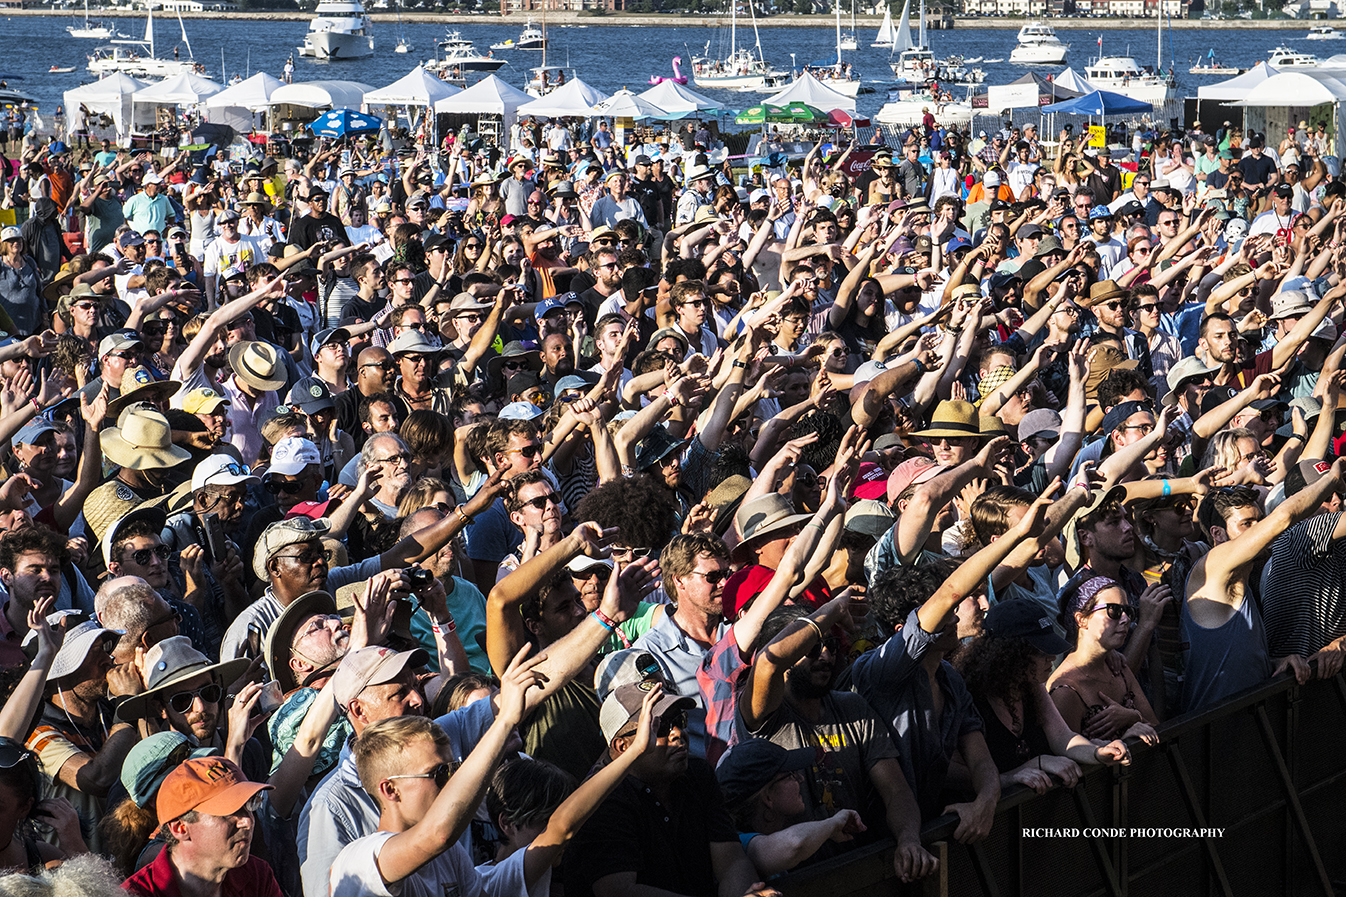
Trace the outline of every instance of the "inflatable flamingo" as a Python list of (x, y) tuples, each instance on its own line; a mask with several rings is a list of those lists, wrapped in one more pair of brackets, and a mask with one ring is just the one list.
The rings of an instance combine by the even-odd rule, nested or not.
[(666, 81), (671, 81), (678, 84), (685, 85), (688, 83), (688, 78), (680, 72), (681, 56), (675, 56), (672, 60), (672, 68), (675, 75), (670, 78), (666, 78), (659, 76), (652, 76), (649, 81), (649, 85), (657, 85)]

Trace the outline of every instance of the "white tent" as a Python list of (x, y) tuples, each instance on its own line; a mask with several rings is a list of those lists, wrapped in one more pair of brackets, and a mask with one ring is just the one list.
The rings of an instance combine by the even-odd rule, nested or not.
[(1096, 89), (1085, 79), (1071, 68), (1067, 67), (1052, 80), (1066, 88), (1077, 92), (1081, 95), (1091, 93)]
[(535, 116), (547, 118), (586, 118), (593, 114), (589, 111), (596, 104), (608, 98), (608, 96), (592, 87), (580, 79), (576, 78), (551, 92), (520, 107), (516, 112), (520, 115)]
[(386, 105), (431, 107), (441, 100), (462, 92), (461, 89), (449, 84), (430, 74), (419, 64), (415, 69), (399, 80), (385, 87), (365, 94), (363, 101), (366, 109)]
[(517, 109), (533, 100), (531, 96), (500, 79), (493, 73), (462, 91), (434, 103), (435, 113), (466, 115), (501, 115), (503, 129), (507, 133), (517, 119)]
[(202, 102), (207, 98), (225, 90), (221, 85), (211, 80), (189, 72), (185, 72), (139, 90), (133, 96), (134, 102), (152, 105), (194, 105)]
[(591, 107), (591, 114), (595, 116), (643, 120), (652, 119), (665, 120), (676, 118), (655, 104), (624, 88), (613, 95)]
[(1198, 99), (1205, 101), (1223, 101), (1227, 102), (1241, 100), (1252, 89), (1279, 72), (1262, 60), (1250, 70), (1216, 84), (1199, 87), (1197, 93)]
[(268, 106), (294, 106), (317, 110), (336, 109), (358, 110), (365, 95), (373, 90), (371, 86), (355, 81), (324, 81), (283, 84), (272, 92)]
[(260, 72), (239, 83), (231, 86), (208, 98), (205, 103), (208, 107), (239, 107), (251, 110), (265, 109), (274, 91), (282, 86), (283, 82), (264, 72)]
[(153, 125), (152, 114), (142, 113), (142, 121), (136, 121), (132, 98), (134, 93), (147, 85), (119, 71), (98, 81), (65, 92), (63, 99), (67, 114), (68, 130), (70, 134), (85, 130), (95, 137), (108, 136), (121, 139), (131, 134), (134, 123)]
[(1242, 98), (1230, 105), (1265, 107), (1308, 107), (1335, 102), (1346, 97), (1346, 84), (1331, 75), (1321, 72), (1283, 71), (1269, 78), (1246, 92)]
[(717, 114), (723, 110), (723, 105), (699, 94), (672, 80), (664, 80), (659, 84), (642, 92), (639, 96), (655, 105), (674, 117), (686, 117), (701, 112)]
[(804, 73), (785, 89), (763, 100), (763, 104), (782, 106), (795, 102), (799, 102), (823, 112), (841, 109), (854, 116), (856, 109), (856, 100), (828, 87), (808, 72)]

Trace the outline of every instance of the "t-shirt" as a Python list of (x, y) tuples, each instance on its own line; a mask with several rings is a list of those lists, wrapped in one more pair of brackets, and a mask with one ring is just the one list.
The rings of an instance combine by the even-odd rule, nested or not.
[(521, 542), (522, 534), (510, 521), (502, 498), (497, 498), (490, 507), (476, 518), (474, 522), (467, 530), (467, 554), (473, 560), (498, 564)]
[(526, 894), (530, 897), (548, 897), (551, 888), (552, 872), (551, 866), (544, 869), (533, 887), (529, 889), (526, 884), (524, 862), (527, 853), (526, 849), (517, 850), (501, 862), (484, 864), (476, 867), (476, 871), (481, 877), (483, 888), (488, 895), (521, 895)]
[[(282, 893), (270, 864), (255, 856), (251, 856), (243, 866), (227, 871), (221, 886), (222, 897), (282, 897)], [(122, 886), (128, 892), (149, 897), (168, 897), (182, 893), (180, 877), (171, 863), (169, 850), (162, 850), (154, 860), (125, 881)], [(260, 836), (254, 829), (254, 839)]]
[(89, 253), (96, 253), (111, 244), (115, 237), (116, 230), (125, 220), (121, 204), (114, 199), (100, 197), (94, 200), (92, 210), (86, 213), (88, 249)]
[(1262, 155), (1260, 158), (1251, 154), (1237, 162), (1237, 167), (1244, 175), (1245, 182), (1250, 188), (1268, 183), (1271, 176), (1277, 169), (1276, 163), (1267, 155)]
[[(385, 882), (378, 868), (377, 860), (380, 850), (395, 833), (379, 831), (350, 843), (341, 852), (330, 870), (331, 897), (361, 897), (368, 894), (392, 897), (399, 895), (406, 897), (480, 897), (483, 893), (482, 880), (466, 851), (456, 843), (405, 879), (391, 886)], [(497, 880), (503, 883), (509, 879), (501, 875)]]
[(163, 235), (172, 208), (167, 197), (162, 192), (152, 198), (142, 192), (135, 195), (124, 204), (123, 211), (126, 220), (134, 230), (142, 234), (153, 229)]
[[(104, 799), (71, 787), (59, 779), (59, 772), (66, 762), (82, 754), (92, 759), (102, 747), (107, 733), (115, 722), (110, 705), (100, 704), (98, 710), (102, 720), (91, 726), (78, 725), (52, 702), (45, 702), (37, 725), (27, 739), (26, 747), (37, 755), (45, 784), (44, 791), (46, 797), (62, 797), (69, 801), (81, 818), (88, 848), (96, 853), (102, 850), (100, 830), (97, 825), (104, 812)], [(59, 838), (53, 841), (59, 847)]]
[(1307, 657), (1346, 633), (1346, 554), (1332, 536), (1342, 517), (1341, 512), (1316, 515), (1289, 528), (1275, 540), (1261, 579), (1261, 610), (1271, 657), (1283, 657), (1293, 654)]
[(576, 835), (568, 848), (564, 868), (566, 897), (593, 897), (593, 883), (609, 875), (634, 872), (638, 884), (682, 894), (711, 896), (717, 893), (710, 848), (711, 843), (737, 842), (737, 834), (710, 766), (702, 760), (690, 757), (686, 774), (671, 784), (669, 806), (662, 803), (645, 783), (630, 775), (620, 783)]
[(302, 249), (307, 249), (317, 242), (334, 241), (342, 245), (351, 245), (344, 224), (334, 215), (328, 213), (320, 216), (306, 215), (297, 219), (292, 225), (290, 231), (290, 242)]
[(600, 703), (594, 689), (588, 684), (575, 678), (544, 700), (518, 728), (524, 743), (524, 752), (533, 758), (553, 763), (582, 781), (603, 754), (607, 745), (599, 725)]

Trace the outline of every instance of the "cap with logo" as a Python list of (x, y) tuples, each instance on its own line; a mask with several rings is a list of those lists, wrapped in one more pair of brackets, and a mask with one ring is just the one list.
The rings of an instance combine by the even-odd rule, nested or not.
[(252, 474), (249, 469), (230, 454), (211, 454), (198, 463), (194, 469), (190, 488), (195, 491), (211, 486), (229, 486), (241, 484), (254, 484), (260, 482), (260, 478)]
[[(659, 682), (653, 679), (643, 679), (637, 682), (616, 687), (604, 700), (600, 709), (600, 725), (605, 741), (609, 744), (626, 730), (629, 725), (639, 718), (645, 697)], [(652, 715), (656, 721), (676, 711), (694, 709), (697, 705), (692, 698), (665, 693), (652, 707)]]
[(162, 826), (193, 810), (211, 816), (230, 816), (240, 811), (260, 792), (274, 789), (270, 784), (249, 782), (242, 770), (230, 760), (213, 756), (188, 759), (167, 775), (159, 791), (156, 803), (157, 819)]
[(231, 406), (231, 401), (207, 386), (191, 390), (182, 401), (182, 410), (192, 414), (216, 414), (223, 408)]
[(311, 377), (299, 381), (292, 387), (286, 399), (286, 404), (297, 408), (305, 414), (314, 414), (322, 411), (335, 409), (335, 402), (326, 383), (315, 377)]
[(270, 581), (265, 564), (277, 553), (290, 545), (302, 544), (318, 540), (330, 530), (330, 524), (326, 518), (315, 520), (305, 517), (294, 517), (285, 519), (269, 525), (263, 532), (253, 558), (253, 571), (263, 583)]
[(275, 473), (288, 476), (297, 476), (312, 464), (322, 464), (321, 453), (313, 442), (303, 437), (287, 437), (279, 441), (274, 448), (267, 473)]

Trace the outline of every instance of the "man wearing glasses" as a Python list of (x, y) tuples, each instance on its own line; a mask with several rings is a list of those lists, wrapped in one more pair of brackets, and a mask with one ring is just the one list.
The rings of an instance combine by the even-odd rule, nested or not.
[(232, 268), (244, 270), (265, 259), (265, 254), (257, 238), (240, 234), (238, 229), (240, 217), (233, 209), (226, 209), (217, 216), (219, 235), (206, 246), (203, 265), (205, 291), (211, 307), (216, 306), (220, 285), (220, 273)]
[(293, 223), (290, 230), (290, 242), (306, 250), (315, 243), (323, 242), (346, 246), (351, 245), (344, 222), (328, 211), (328, 193), (322, 187), (315, 185), (310, 188), (307, 196), (308, 212)]
[[(335, 399), (338, 425), (341, 430), (352, 435), (356, 442), (356, 448), (361, 448), (369, 434), (361, 427), (361, 407), (368, 404), (375, 396), (387, 396), (395, 389), (397, 367), (393, 358), (385, 348), (371, 346), (361, 351), (356, 360), (355, 382), (353, 387), (339, 394)], [(394, 413), (394, 426), (397, 421)]]
[[(110, 527), (104, 537), (103, 546), (110, 578), (100, 589), (95, 598), (95, 610), (104, 625), (125, 631), (113, 655), (118, 664), (135, 663), (137, 648), (147, 650), (159, 641), (179, 634), (189, 636), (194, 644), (207, 644), (202, 629), (202, 616), (197, 608), (181, 599), (181, 591), (170, 575), (170, 550), (161, 535), (167, 516), (162, 509), (145, 507), (135, 510)], [(208, 593), (197, 592), (196, 599), (209, 609), (207, 602)], [(214, 609), (216, 616), (222, 616), (220, 609)]]

